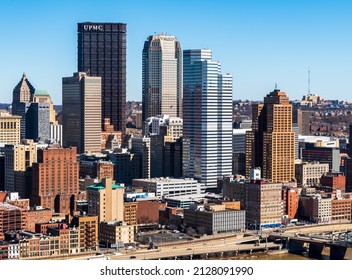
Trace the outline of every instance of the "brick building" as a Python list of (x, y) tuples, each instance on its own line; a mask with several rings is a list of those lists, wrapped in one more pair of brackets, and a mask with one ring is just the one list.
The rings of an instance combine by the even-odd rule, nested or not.
[(157, 200), (152, 200), (154, 201), (148, 200), (142, 200), (136, 202), (138, 203), (136, 216), (137, 220), (137, 224), (157, 224), (159, 221), (159, 209), (165, 208), (166, 207), (166, 203), (161, 203)]
[(335, 190), (337, 189), (344, 190), (346, 189), (346, 176), (339, 172), (330, 172), (325, 174), (321, 177), (320, 182), (322, 186), (328, 186)]
[(125, 202), (124, 205), (124, 222), (128, 225), (132, 225), (137, 224), (137, 215), (138, 203), (136, 202)]
[(48, 208), (44, 208), (40, 206), (36, 206), (38, 207), (33, 207), (27, 212), (26, 227), (25, 227), (27, 231), (36, 232), (36, 224), (47, 223), (52, 219), (52, 210)]
[(299, 198), (299, 188), (283, 187), (282, 191), (283, 209), (284, 214), (288, 216), (289, 219), (293, 219), (297, 218), (298, 214)]
[(68, 214), (73, 209), (72, 196), (79, 192), (79, 165), (76, 154), (77, 152), (75, 147), (69, 148), (49, 148), (42, 150), (38, 150), (38, 162), (33, 164), (32, 179), (33, 177), (31, 203), (33, 205), (38, 205), (55, 210), (57, 212)]
[(25, 211), (19, 207), (12, 205), (8, 203), (0, 203), (0, 240), (4, 240), (4, 234), (6, 231), (17, 230), (22, 230), (25, 228), (26, 218)]
[(335, 199), (331, 201), (331, 220), (333, 223), (340, 222), (350, 222), (351, 220), (351, 214), (352, 200), (348, 199)]

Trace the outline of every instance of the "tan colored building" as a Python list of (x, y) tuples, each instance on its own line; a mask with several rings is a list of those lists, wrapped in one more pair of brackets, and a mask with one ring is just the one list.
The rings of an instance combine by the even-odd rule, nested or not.
[(15, 116), (11, 115), (8, 113), (0, 112), (0, 143), (12, 144), (15, 145), (20, 143), (20, 128), (21, 117), (19, 116)]
[(22, 140), (21, 144), (11, 145), (5, 145), (5, 190), (8, 192), (18, 192), (20, 197), (24, 198), (28, 197), (30, 188), (31, 188), (31, 183), (28, 179), (28, 174), (27, 169), (32, 166), (33, 162), (37, 162), (37, 152), (36, 143), (33, 142), (33, 140)]
[(220, 203), (225, 206), (225, 209), (237, 210), (241, 210), (240, 203), (240, 201), (224, 201)]
[(124, 222), (128, 225), (133, 225), (137, 224), (137, 219), (138, 203), (136, 202), (130, 202), (126, 203), (125, 201), (124, 206)]
[(100, 181), (101, 180), (104, 178), (109, 178), (114, 179), (114, 163), (113, 163), (109, 161), (99, 161), (96, 166), (97, 172), (97, 177)]
[(182, 117), (182, 51), (180, 45), (180, 43), (175, 36), (162, 34), (150, 36), (145, 40), (143, 51), (143, 79), (142, 92), (143, 98), (142, 103), (143, 107), (142, 111), (143, 117), (143, 121), (150, 117), (164, 114), (168, 114), (173, 117)]
[(118, 185), (113, 182), (112, 178), (103, 178), (102, 182), (91, 186), (87, 187), (88, 211), (88, 215), (97, 215), (100, 222), (117, 221), (123, 221), (124, 217), (124, 187)]
[(32, 173), (32, 184), (31, 205), (40, 205), (46, 208), (55, 209), (55, 212), (67, 214), (74, 208), (70, 198), (79, 192), (79, 164), (77, 160), (77, 151), (75, 146), (70, 148), (49, 148), (42, 150), (38, 150), (38, 162), (33, 164)]
[(101, 104), (102, 100), (101, 77), (92, 77), (83, 72), (77, 72), (79, 73), (74, 73), (72, 77), (63, 77), (62, 90), (63, 91), (62, 100), (63, 107), (62, 112), (63, 136), (63, 146), (68, 147), (72, 146), (77, 147), (78, 153), (92, 153), (101, 151), (101, 142), (102, 110)]
[(352, 204), (350, 199), (335, 199), (331, 201), (331, 219), (332, 223), (337, 222), (350, 222), (351, 220), (351, 210)]
[(19, 240), (20, 254), (20, 259), (42, 258), (52, 256), (56, 256), (60, 255), (60, 237), (58, 236), (52, 237), (54, 236), (37, 236), (33, 235), (23, 239)]
[(323, 174), (329, 172), (329, 164), (327, 163), (311, 162), (301, 162), (303, 163), (295, 164), (295, 175), (297, 182), (298, 185), (304, 187), (312, 187), (317, 186), (320, 184), (320, 180)]
[(120, 242), (127, 243), (134, 243), (134, 235), (137, 229), (137, 225), (127, 225), (127, 224), (123, 222), (112, 221), (110, 222), (104, 222), (100, 223), (99, 230), (99, 238), (100, 242), (107, 244), (108, 244), (109, 247), (111, 244), (116, 244)]
[(101, 150), (109, 149), (114, 150), (112, 146), (113, 143), (116, 146), (120, 146), (122, 143), (122, 131), (115, 131), (114, 129), (114, 125), (111, 124), (109, 118), (104, 118), (103, 123), (103, 128), (101, 132)]
[(257, 229), (262, 229), (267, 227), (280, 226), (282, 217), (282, 205), (281, 194), (282, 184), (274, 183), (270, 183), (263, 180), (259, 180), (245, 185), (246, 197), (246, 219), (247, 225)]
[(252, 131), (246, 134), (248, 137), (246, 151), (246, 173), (249, 178), (250, 168), (254, 168), (261, 167), (263, 178), (271, 180), (273, 182), (288, 182), (295, 178), (295, 135), (292, 129), (292, 106), (289, 102), (289, 99), (284, 92), (276, 89), (264, 98), (264, 104), (254, 104), (252, 108)]
[(230, 199), (234, 199), (236, 201), (240, 201), (241, 210), (246, 210), (246, 221), (247, 227), (261, 229), (271, 227), (276, 227), (281, 225), (283, 205), (282, 200), (282, 191), (283, 183), (272, 183), (264, 179), (250, 180), (243, 181), (233, 180), (233, 177), (229, 176), (224, 178), (223, 183), (223, 192), (226, 197)]
[(98, 228), (99, 230), (98, 216), (74, 216), (71, 223), (74, 227), (78, 228), (79, 234), (79, 244), (80, 252), (95, 250), (98, 248)]

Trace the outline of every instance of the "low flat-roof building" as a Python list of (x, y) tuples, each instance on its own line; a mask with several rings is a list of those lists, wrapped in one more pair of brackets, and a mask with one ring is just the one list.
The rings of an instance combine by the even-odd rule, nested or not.
[(160, 177), (162, 178), (140, 179), (134, 179), (132, 183), (132, 188), (142, 188), (146, 192), (154, 192), (158, 198), (166, 197), (174, 197), (184, 195), (199, 195), (205, 192), (205, 185), (198, 183), (195, 179), (189, 178), (182, 179), (174, 178), (166, 178)]
[(234, 232), (241, 231), (245, 230), (245, 226), (246, 220), (245, 215), (245, 211), (241, 210), (231, 210), (225, 209), (225, 205), (207, 204), (209, 205), (200, 206), (197, 208), (184, 209), (184, 223), (186, 227), (188, 226), (198, 230), (199, 233), (213, 234), (229, 232)]
[(137, 230), (137, 225), (127, 225), (126, 223), (119, 221), (112, 221), (108, 222), (101, 222), (99, 226), (99, 239), (101, 243), (106, 244), (107, 244), (110, 248), (112, 244), (117, 244), (121, 242), (125, 244), (132, 243), (134, 243), (134, 235)]

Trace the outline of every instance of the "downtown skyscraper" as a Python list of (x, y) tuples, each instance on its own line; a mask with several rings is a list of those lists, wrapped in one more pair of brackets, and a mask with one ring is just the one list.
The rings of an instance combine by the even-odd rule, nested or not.
[(26, 138), (26, 114), (29, 106), (33, 99), (35, 89), (29, 81), (25, 73), (23, 73), (22, 77), (18, 84), (16, 86), (13, 91), (12, 114), (14, 115), (21, 116), (21, 122), (20, 120), (21, 125), (20, 130), (20, 138), (22, 139)]
[(142, 60), (142, 96), (143, 106), (142, 115), (143, 121), (150, 117), (165, 114), (171, 117), (182, 117), (182, 51), (179, 42), (175, 36), (171, 36), (162, 34), (151, 36), (147, 39), (144, 44)]
[(292, 129), (292, 106), (289, 102), (289, 98), (287, 97), (285, 92), (276, 89), (264, 98), (264, 104), (252, 104), (252, 131), (246, 132), (246, 175), (249, 176), (250, 169), (260, 167), (262, 171), (263, 178), (271, 180), (273, 182), (287, 182), (295, 178), (295, 134)]
[(97, 23), (86, 22), (82, 23), (78, 23), (78, 72), (84, 72), (91, 76), (98, 76), (102, 78), (102, 98), (101, 103), (102, 119), (102, 128), (104, 118), (109, 118), (113, 126), (115, 131), (125, 131), (126, 118), (125, 114), (126, 108), (126, 24), (122, 23)]
[(74, 73), (72, 77), (64, 77), (62, 81), (62, 101), (63, 145), (65, 147), (70, 147), (72, 146), (77, 147), (77, 153), (94, 152), (101, 152), (101, 77), (91, 77), (81, 71), (77, 73)]
[(208, 190), (214, 190), (217, 186), (217, 180), (222, 178), (225, 175), (230, 175), (232, 170), (232, 76), (228, 74), (221, 74), (221, 66), (219, 62), (212, 61), (212, 54), (211, 50), (200, 49), (196, 50), (185, 50), (183, 53), (183, 156), (183, 173), (184, 177), (192, 177), (203, 183)]

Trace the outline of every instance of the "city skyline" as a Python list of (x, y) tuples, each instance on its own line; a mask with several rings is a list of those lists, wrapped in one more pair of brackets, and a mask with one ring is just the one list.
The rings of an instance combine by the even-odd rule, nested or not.
[[(6, 43), (2, 47), (0, 57), (3, 66), (0, 73), (3, 78), (0, 84), (0, 102), (10, 103), (13, 89), (24, 71), (27, 75), (30, 81), (40, 89), (47, 89), (56, 105), (61, 104), (61, 78), (69, 75), (77, 69), (77, 23), (87, 21), (127, 23), (127, 100), (142, 100), (142, 55), (143, 43), (150, 34), (165, 32), (176, 36), (184, 49), (210, 48), (216, 55), (213, 60), (221, 61), (224, 73), (231, 73), (234, 77), (234, 99), (245, 99), (258, 100), (277, 83), (280, 89), (286, 91), (292, 100), (299, 99), (308, 92), (308, 69), (311, 69), (311, 92), (321, 95), (324, 99), (336, 99), (335, 92), (339, 92), (338, 99), (350, 101), (349, 69), (352, 61), (352, 57), (348, 51), (351, 47), (352, 41), (346, 37), (350, 23), (348, 8), (351, 4), (346, 1), (339, 1), (332, 3), (325, 1), (295, 1), (282, 3), (278, 1), (223, 1), (219, 3), (205, 0), (200, 7), (194, 2), (166, 3), (162, 1), (147, 2), (135, 1), (127, 3), (120, 1), (106, 1), (102, 4), (96, 1), (52, 2), (35, 1), (30, 3), (22, 1), (14, 3), (6, 1), (2, 8), (0, 30)], [(156, 17), (150, 17), (153, 10)], [(57, 20), (58, 16), (65, 20)]]

